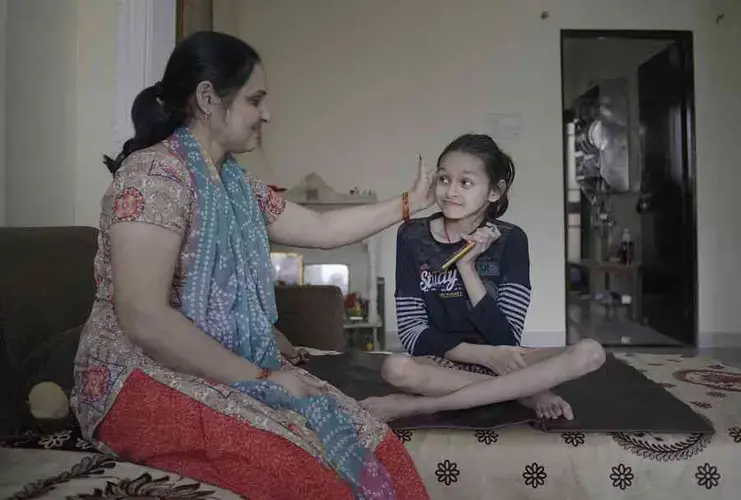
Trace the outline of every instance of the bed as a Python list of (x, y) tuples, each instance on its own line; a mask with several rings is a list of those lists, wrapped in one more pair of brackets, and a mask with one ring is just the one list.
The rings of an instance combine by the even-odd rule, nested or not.
[[(711, 420), (716, 430), (715, 434), (676, 435), (635, 433), (546, 433), (528, 426), (475, 430), (398, 430), (397, 435), (412, 455), (432, 499), (495, 499), (499, 500), (554, 499), (586, 500), (590, 499), (711, 499), (738, 500), (741, 496), (741, 372), (708, 358), (647, 354), (619, 354), (621, 358), (657, 382)], [(0, 498), (124, 498), (123, 493), (140, 498), (181, 499), (229, 499), (238, 497), (226, 491), (171, 474), (123, 462), (93, 452), (74, 429), (50, 435), (6, 439), (0, 447)]]
[(545, 433), (527, 426), (510, 427), (505, 429), (468, 431), (400, 430), (397, 434), (411, 454), (432, 498), (520, 500), (533, 499), (605, 500), (650, 499), (712, 499), (737, 500), (741, 498), (741, 372), (707, 358), (670, 355), (623, 354), (617, 356), (663, 385), (672, 393), (712, 421), (716, 431), (714, 435), (655, 435), (640, 433)]
[(118, 460), (110, 456), (81, 449), (75, 450), (70, 448), (89, 448), (89, 446), (71, 431), (64, 431), (43, 437), (36, 441), (41, 443), (40, 449), (22, 449), (0, 448), (0, 499), (22, 500), (42, 498), (76, 500), (108, 499), (209, 500), (235, 500), (241, 498), (230, 492), (172, 474)]

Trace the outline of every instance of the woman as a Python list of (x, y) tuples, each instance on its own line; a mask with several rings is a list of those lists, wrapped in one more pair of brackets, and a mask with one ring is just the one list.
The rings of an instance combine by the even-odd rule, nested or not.
[[(379, 417), (386, 420), (412, 414), (470, 407), (517, 398), (543, 418), (574, 418), (570, 404), (546, 389), (599, 368), (604, 359), (603, 349), (595, 341), (585, 340), (567, 349), (527, 349), (519, 347), (531, 294), (527, 235), (518, 226), (499, 220), (508, 207), (508, 193), (515, 176), (514, 164), (489, 136), (467, 133), (450, 143), (439, 157), (435, 195), (440, 212), (430, 217), (407, 221), (398, 230), (397, 247), (396, 298), (400, 341), (412, 356), (392, 355), (384, 363), (383, 376), (388, 382), (406, 392), (431, 397), (425, 398), (398, 396), (365, 400), (363, 404)], [(473, 248), (450, 267), (440, 268), (448, 259), (470, 241)], [(504, 375), (495, 381), (491, 375)]]
[(319, 215), (286, 201), (240, 169), (231, 155), (252, 150), (259, 144), (262, 125), (269, 120), (264, 71), (257, 53), (244, 42), (224, 34), (203, 31), (181, 42), (171, 55), (161, 81), (137, 95), (132, 111), (135, 133), (115, 159), (105, 158), (114, 179), (103, 200), (99, 249), (95, 262), (97, 291), (94, 307), (84, 330), (75, 363), (75, 388), (72, 404), (85, 436), (128, 460), (171, 471), (229, 489), (251, 499), (358, 498), (428, 498), (409, 456), (387, 427), (334, 388), (291, 365), (279, 350), (278, 339), (286, 354), (293, 355), (291, 344), (273, 334), (276, 315), (268, 241), (305, 247), (330, 248), (358, 241), (431, 205), (431, 175), (422, 169), (411, 193), (386, 202)]

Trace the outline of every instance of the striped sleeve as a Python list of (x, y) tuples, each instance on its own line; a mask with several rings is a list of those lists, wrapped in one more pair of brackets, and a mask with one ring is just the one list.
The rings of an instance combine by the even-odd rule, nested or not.
[(411, 296), (397, 295), (396, 300), (397, 322), (399, 335), (399, 339), (402, 344), (409, 353), (413, 353), (419, 337), (429, 328), (424, 298)]
[(449, 351), (461, 343), (460, 339), (453, 335), (449, 335), (429, 324), (426, 301), (420, 287), (419, 269), (416, 265), (411, 243), (406, 241), (403, 234), (405, 226), (401, 225), (397, 236), (396, 277), (396, 290), (395, 294), (399, 341), (409, 353), (415, 356), (433, 355), (442, 357)]
[(496, 303), (498, 307), (505, 315), (510, 325), (513, 335), (516, 339), (516, 343), (520, 345), (527, 313), (529, 308), (531, 291), (529, 287), (520, 283), (504, 283), (498, 290)]
[(471, 319), (475, 327), (491, 345), (520, 345), (531, 298), (529, 251), (527, 237), (520, 228), (515, 227), (510, 231), (502, 257), (502, 283), (493, 293), (489, 293), (473, 308)]

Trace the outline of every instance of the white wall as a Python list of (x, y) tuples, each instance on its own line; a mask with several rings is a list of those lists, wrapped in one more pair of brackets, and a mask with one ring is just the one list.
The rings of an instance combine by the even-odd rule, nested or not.
[(7, 0), (0, 0), (0, 227), (5, 226), (5, 204), (6, 200), (5, 187), (6, 169), (5, 162), (6, 158), (5, 143), (5, 65), (6, 39), (6, 22)]
[(118, 153), (113, 136), (113, 117), (115, 98), (115, 43), (116, 18), (115, 1), (77, 0), (78, 6), (77, 43), (76, 120), (76, 160), (74, 164), (74, 225), (98, 226), (100, 214), (100, 199), (113, 178), (102, 162), (103, 154), (114, 155)]
[[(348, 190), (356, 185), (377, 191), (380, 196), (395, 196), (413, 183), (415, 154), (420, 151), (431, 163), (450, 140), (464, 131), (488, 131), (487, 113), (512, 112), (522, 115), (524, 127), (522, 140), (501, 142), (514, 157), (518, 169), (508, 218), (524, 227), (530, 237), (534, 295), (525, 341), (537, 344), (561, 344), (564, 340), (565, 320), (563, 185), (560, 66), (560, 29), (678, 29), (695, 31), (697, 128), (700, 327), (705, 344), (716, 334), (741, 332), (741, 317), (736, 286), (741, 280), (741, 270), (736, 256), (741, 245), (741, 229), (731, 200), (741, 180), (735, 145), (738, 118), (741, 114), (741, 72), (736, 64), (741, 54), (741, 5), (737, 2), (715, 2), (695, 0), (613, 1), (608, 0), (492, 1), (408, 0), (404, 2), (317, 0), (310, 2), (245, 0), (239, 3), (216, 1), (215, 24), (239, 15), (238, 34), (258, 48), (266, 62), (273, 120), (265, 138), (269, 167), (257, 158), (244, 158), (245, 164), (267, 180), (289, 187), (314, 169), (338, 190)], [(389, 284), (394, 282), (394, 230), (388, 230), (383, 236), (381, 269)], [(717, 27), (712, 5), (725, 7), (726, 18)], [(393, 311), (393, 286), (388, 286), (387, 311)], [(541, 20), (541, 8), (549, 9), (549, 18)], [(234, 32), (233, 21), (224, 28)]]
[(73, 0), (49, 2), (42, 0), (7, 0), (7, 66), (13, 70), (6, 72), (6, 164), (7, 224), (12, 225), (65, 225), (73, 223), (74, 205), (72, 172), (75, 159), (75, 90), (76, 76), (75, 71), (77, 3)]
[(92, 0), (7, 0), (7, 59), (6, 86), (6, 221), (8, 225), (29, 226), (97, 224), (100, 197), (111, 179), (101, 162), (102, 154), (111, 152), (112, 142), (111, 124), (112, 120), (115, 56), (115, 3)]

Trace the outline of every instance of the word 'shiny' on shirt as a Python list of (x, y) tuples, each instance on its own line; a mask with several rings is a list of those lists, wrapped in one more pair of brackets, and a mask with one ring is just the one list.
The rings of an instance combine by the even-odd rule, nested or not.
[(430, 221), (438, 214), (428, 218), (415, 219), (400, 226), (397, 237), (396, 282), (396, 305), (400, 341), (411, 355), (442, 355), (462, 342), (496, 345), (519, 345), (530, 301), (529, 254), (527, 237), (520, 227), (502, 221), (495, 221), (502, 236), (477, 258), (475, 267), (487, 291), (486, 296), (472, 307), (456, 266), (444, 271), (440, 265), (461, 248), (461, 243), (441, 243), (433, 237), (429, 227)]

